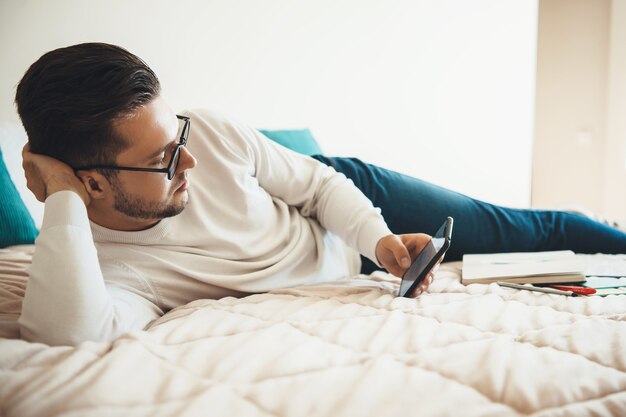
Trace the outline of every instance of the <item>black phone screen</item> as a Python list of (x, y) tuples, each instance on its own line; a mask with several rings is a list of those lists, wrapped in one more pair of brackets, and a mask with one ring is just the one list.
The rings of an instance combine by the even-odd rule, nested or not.
[(410, 292), (425, 279), (429, 272), (436, 263), (445, 253), (449, 246), (451, 234), (452, 219), (450, 217), (441, 227), (424, 248), (418, 255), (409, 268), (405, 273), (402, 278), (399, 292), (399, 296), (409, 296)]

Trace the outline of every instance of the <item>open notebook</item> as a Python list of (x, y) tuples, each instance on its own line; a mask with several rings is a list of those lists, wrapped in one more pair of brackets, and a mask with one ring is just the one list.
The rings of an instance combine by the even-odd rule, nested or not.
[(548, 251), (546, 252), (537, 252), (482, 254), (469, 254), (463, 256), (462, 283), (467, 285), (473, 283), (489, 283), (499, 281), (504, 281), (514, 283), (549, 283), (580, 282), (585, 281), (585, 264), (571, 251)]

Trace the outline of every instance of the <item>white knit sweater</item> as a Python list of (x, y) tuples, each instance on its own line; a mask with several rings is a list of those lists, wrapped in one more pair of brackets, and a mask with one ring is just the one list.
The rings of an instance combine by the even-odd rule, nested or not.
[(75, 344), (85, 340), (111, 340), (125, 331), (143, 328), (165, 311), (193, 300), (268, 291), (273, 289), (340, 279), (358, 274), (360, 267), (359, 252), (376, 262), (375, 246), (379, 239), (391, 233), (378, 210), (345, 176), (309, 157), (298, 154), (272, 142), (253, 129), (207, 111), (186, 112), (192, 121), (188, 147), (199, 163), (189, 173), (189, 203), (180, 215), (162, 220), (151, 229), (135, 232), (124, 232), (104, 228), (88, 220), (86, 208), (77, 194), (67, 191), (55, 193), (46, 199), (44, 221), (37, 241), (20, 323), (24, 339), (52, 344)]

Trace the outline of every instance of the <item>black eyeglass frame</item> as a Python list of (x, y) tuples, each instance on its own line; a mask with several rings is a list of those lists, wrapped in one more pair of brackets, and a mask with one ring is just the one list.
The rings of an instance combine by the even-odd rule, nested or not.
[(177, 119), (185, 121), (179, 141), (176, 145), (172, 157), (166, 168), (156, 168), (134, 167), (119, 166), (95, 165), (79, 167), (74, 169), (76, 171), (80, 170), (101, 169), (136, 171), (144, 172), (167, 173), (167, 177), (170, 181), (174, 178), (180, 159), (180, 149), (182, 146), (186, 146), (190, 127), (190, 118), (185, 116), (177, 115)]

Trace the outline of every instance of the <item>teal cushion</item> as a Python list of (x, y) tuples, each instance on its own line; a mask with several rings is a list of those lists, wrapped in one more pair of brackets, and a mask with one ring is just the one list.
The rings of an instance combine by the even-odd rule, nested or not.
[(11, 179), (2, 157), (2, 152), (0, 149), (0, 248), (21, 244), (32, 244), (37, 236), (38, 232), (32, 217), (21, 199), (19, 194)]
[(305, 155), (309, 155), (322, 154), (322, 151), (319, 145), (312, 135), (309, 129), (303, 129), (299, 130), (261, 130), (259, 131), (272, 140), (290, 149)]

